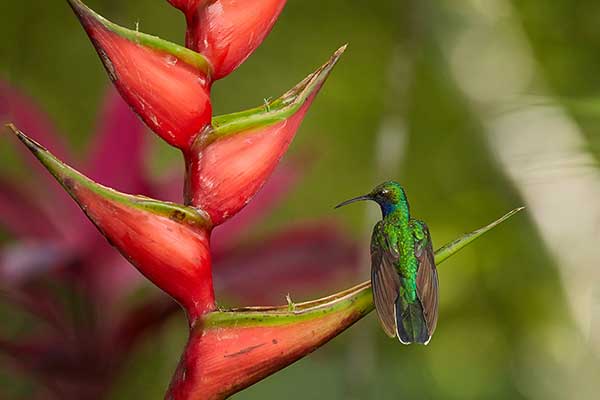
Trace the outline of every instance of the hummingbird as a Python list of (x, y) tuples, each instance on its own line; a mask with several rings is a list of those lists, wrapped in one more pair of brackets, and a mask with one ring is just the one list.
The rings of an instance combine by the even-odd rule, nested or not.
[(411, 217), (409, 205), (404, 188), (398, 182), (388, 181), (377, 186), (370, 193), (340, 203), (335, 209), (358, 201), (370, 200), (376, 202), (381, 207), (382, 219), (374, 227), (371, 240), (371, 279), (374, 302), (380, 324), (387, 335), (391, 337), (397, 337), (402, 344), (417, 343), (428, 344), (436, 328), (438, 313), (438, 279), (430, 233), (425, 223)]

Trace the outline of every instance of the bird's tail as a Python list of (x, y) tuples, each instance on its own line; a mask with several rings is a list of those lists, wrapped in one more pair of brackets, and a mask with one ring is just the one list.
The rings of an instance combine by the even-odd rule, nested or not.
[(404, 344), (416, 343), (425, 344), (429, 343), (430, 337), (428, 331), (425, 316), (420, 302), (417, 298), (414, 302), (407, 302), (400, 295), (396, 302), (396, 323), (398, 339)]

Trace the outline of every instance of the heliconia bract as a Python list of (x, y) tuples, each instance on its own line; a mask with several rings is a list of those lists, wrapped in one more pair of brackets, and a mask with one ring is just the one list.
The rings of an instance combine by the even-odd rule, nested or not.
[(253, 110), (214, 118), (213, 128), (202, 135), (187, 156), (186, 200), (190, 204), (207, 212), (214, 224), (219, 224), (236, 213), (248, 203), (252, 197), (262, 186), (286, 151), (314, 98), (345, 49), (341, 47), (328, 62), (280, 98)]
[(215, 308), (210, 258), (209, 239), (211, 225), (206, 217), (194, 209), (167, 202), (162, 202), (142, 196), (126, 195), (99, 185), (61, 162), (39, 144), (29, 138), (15, 127), (11, 127), (17, 136), (40, 161), (79, 205), (89, 218), (110, 242), (116, 248), (144, 275), (176, 300), (185, 308), (190, 320)]
[(208, 61), (201, 55), (183, 47), (137, 31), (123, 28), (105, 19), (91, 10), (78, 0), (68, 0), (91, 39), (111, 79), (125, 100), (151, 129), (171, 145), (184, 150), (190, 146), (196, 136), (211, 123), (212, 109), (210, 100), (211, 68)]
[[(188, 24), (186, 39), (186, 46), (206, 56), (212, 63), (214, 70), (214, 79), (220, 79), (228, 75), (247, 59), (263, 41), (270, 31), (277, 20), (286, 3), (286, 0), (214, 0), (195, 2), (171, 1), (172, 4), (177, 3), (177, 7), (185, 10)], [(183, 3), (187, 3), (184, 7)]]

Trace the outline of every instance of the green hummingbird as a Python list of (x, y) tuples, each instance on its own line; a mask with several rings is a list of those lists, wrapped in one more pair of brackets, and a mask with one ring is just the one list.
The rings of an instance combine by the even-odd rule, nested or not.
[(398, 182), (388, 181), (378, 186), (368, 194), (348, 200), (336, 206), (338, 208), (357, 201), (372, 200), (379, 204), (382, 212), (382, 220), (375, 225), (371, 241), (371, 279), (374, 303), (381, 326), (388, 336), (397, 337), (404, 344), (417, 343), (428, 344), (436, 328), (438, 313), (438, 279), (431, 238), (426, 223), (410, 217), (409, 205), (404, 188)]

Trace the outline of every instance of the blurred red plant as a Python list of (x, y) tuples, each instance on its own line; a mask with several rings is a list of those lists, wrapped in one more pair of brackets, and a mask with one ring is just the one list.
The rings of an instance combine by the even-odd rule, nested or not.
[[(0, 337), (0, 352), (10, 357), (13, 364), (41, 380), (58, 399), (97, 399), (105, 397), (125, 361), (140, 341), (160, 328), (180, 308), (173, 300), (160, 293), (147, 294), (133, 305), (130, 299), (144, 284), (141, 276), (125, 265), (126, 261), (94, 230), (64, 192), (55, 190), (55, 183), (46, 178), (33, 187), (5, 176), (0, 179), (0, 226), (16, 238), (0, 250), (0, 300), (33, 315), (41, 324), (29, 335), (19, 338)], [(308, 223), (260, 240), (247, 240), (248, 229), (253, 222), (263, 217), (296, 183), (300, 173), (295, 162), (281, 165), (253, 203), (222, 229), (216, 232), (213, 239), (213, 260), (215, 267), (216, 290), (231, 301), (265, 303), (281, 300), (289, 290), (298, 298), (352, 279), (358, 267), (357, 248), (337, 228), (326, 222)], [(147, 176), (143, 164), (148, 155), (144, 126), (119, 96), (112, 91), (107, 95), (84, 165), (89, 175), (102, 182), (125, 191), (173, 200), (181, 196), (182, 179), (169, 177), (157, 183)], [(50, 121), (31, 100), (7, 84), (0, 82), (0, 121), (13, 121), (59, 151), (65, 159), (74, 160), (74, 156), (56, 133)], [(77, 307), (87, 316), (86, 321), (74, 320), (70, 306), (61, 303), (61, 294), (50, 286), (78, 297)], [(274, 288), (270, 291), (261, 290), (252, 283), (258, 280), (273, 282)], [(314, 260), (314, 256), (326, 261), (332, 268), (322, 269)], [(40, 164), (28, 153), (21, 160), (36, 166)]]

